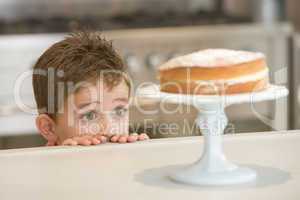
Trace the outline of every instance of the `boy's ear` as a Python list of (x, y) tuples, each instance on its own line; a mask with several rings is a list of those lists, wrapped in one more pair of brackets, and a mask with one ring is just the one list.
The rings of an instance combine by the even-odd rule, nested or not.
[(53, 146), (57, 144), (58, 137), (57, 136), (55, 133), (55, 124), (54, 120), (50, 118), (47, 114), (40, 114), (36, 119), (36, 123), (37, 129), (38, 129), (40, 134), (48, 141), (47, 146)]

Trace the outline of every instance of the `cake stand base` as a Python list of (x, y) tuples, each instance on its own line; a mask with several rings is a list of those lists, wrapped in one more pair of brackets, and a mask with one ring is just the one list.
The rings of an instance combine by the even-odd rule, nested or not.
[(187, 184), (198, 185), (217, 186), (228, 185), (239, 184), (248, 182), (252, 181), (256, 179), (256, 172), (251, 169), (243, 167), (239, 167), (232, 164), (227, 165), (229, 166), (224, 167), (222, 171), (216, 171), (212, 172), (205, 169), (201, 166), (201, 163), (197, 163), (199, 164), (190, 165), (170, 176), (171, 179), (178, 182)]

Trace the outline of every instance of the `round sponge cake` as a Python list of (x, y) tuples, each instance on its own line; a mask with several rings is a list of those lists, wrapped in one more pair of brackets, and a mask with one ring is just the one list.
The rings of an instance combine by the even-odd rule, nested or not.
[(174, 58), (163, 64), (159, 68), (160, 87), (162, 92), (189, 94), (214, 95), (219, 95), (250, 92), (263, 90), (268, 87), (269, 83), (268, 67), (266, 63), (264, 54), (255, 52), (241, 51), (222, 49), (207, 49), (182, 56)]

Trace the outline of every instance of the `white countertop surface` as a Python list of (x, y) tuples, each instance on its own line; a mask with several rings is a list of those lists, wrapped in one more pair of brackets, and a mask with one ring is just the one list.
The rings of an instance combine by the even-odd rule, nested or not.
[(131, 144), (108, 144), (90, 147), (48, 147), (8, 150), (0, 151), (0, 200), (29, 199), (47, 199), (51, 200), (58, 199), (131, 199), (152, 199), (173, 199), (205, 199), (252, 200), (268, 199), (277, 200), (281, 199), (300, 200), (300, 162), (299, 158), (300, 148), (300, 131), (290, 131), (289, 133), (283, 132), (254, 133), (248, 134), (228, 135), (224, 136), (224, 143), (226, 155), (230, 160), (239, 164), (249, 166), (257, 170), (258, 178), (256, 182), (243, 185), (216, 187), (191, 186), (174, 183), (167, 178), (167, 174), (181, 165), (193, 162), (198, 159), (202, 151), (203, 137), (194, 137), (153, 140)]

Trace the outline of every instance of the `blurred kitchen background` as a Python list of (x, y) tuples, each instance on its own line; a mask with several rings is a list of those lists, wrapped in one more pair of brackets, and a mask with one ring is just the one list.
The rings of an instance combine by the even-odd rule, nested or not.
[[(126, 61), (136, 85), (145, 82), (158, 82), (156, 76), (158, 65), (166, 60), (175, 56), (206, 48), (227, 48), (241, 50), (260, 51), (266, 54), (272, 82), (278, 84), (286, 85), (290, 90), (290, 98), (266, 103), (258, 103), (252, 106), (248, 105), (238, 105), (227, 108), (230, 124), (226, 130), (226, 134), (278, 130), (295, 129), (300, 128), (300, 38), (299, 32), (300, 28), (300, 1), (294, 0), (123, 0), (0, 0), (0, 149), (41, 146), (46, 142), (38, 135), (35, 127), (34, 114), (24, 113), (16, 104), (14, 93), (16, 78), (23, 74), (23, 80), (21, 90), (22, 101), (30, 108), (35, 108), (30, 73), (25, 74), (45, 49), (55, 42), (61, 40), (68, 32), (79, 29), (86, 28), (103, 31), (106, 38), (114, 40), (114, 44)], [(193, 108), (190, 112), (179, 113), (170, 115), (160, 111), (156, 114), (147, 115), (140, 112), (133, 103), (131, 107), (131, 128), (140, 132), (145, 131), (153, 138), (198, 135), (199, 131), (193, 129), (196, 112)], [(140, 99), (140, 103), (144, 109), (159, 108), (159, 102)], [(174, 130), (169, 130), (159, 125), (167, 123), (176, 123), (180, 126)], [(164, 105), (171, 108), (179, 105)]]

